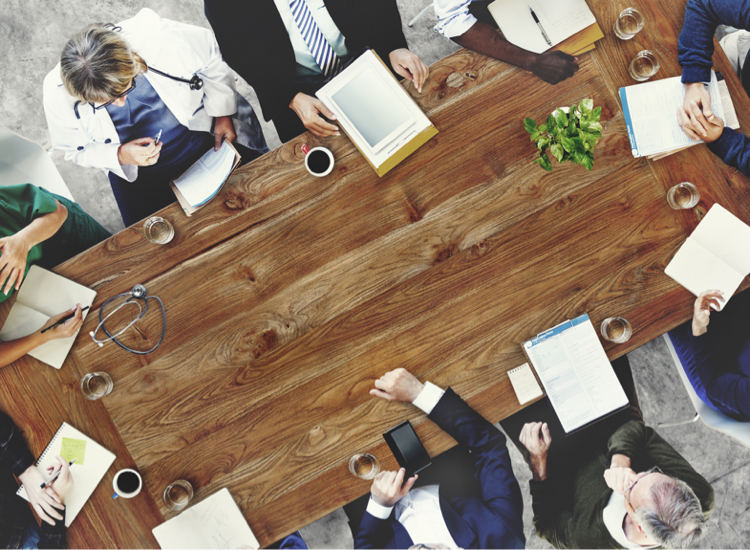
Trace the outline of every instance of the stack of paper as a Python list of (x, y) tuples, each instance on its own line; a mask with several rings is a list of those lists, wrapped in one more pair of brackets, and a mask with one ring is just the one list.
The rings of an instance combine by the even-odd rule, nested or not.
[[(487, 7), (504, 36), (511, 43), (528, 51), (540, 54), (550, 49), (562, 51), (571, 55), (577, 55), (595, 48), (594, 43), (604, 36), (593, 14), (585, 0), (495, 0)], [(539, 26), (544, 29), (551, 43), (546, 41)], [(533, 12), (539, 20), (539, 25), (534, 19)]]
[[(702, 142), (693, 141), (680, 128), (677, 116), (677, 108), (684, 103), (685, 89), (679, 76), (620, 88), (619, 92), (633, 156), (657, 159)], [(717, 74), (712, 71), (709, 91), (712, 100), (711, 107), (714, 114), (725, 121), (726, 127), (739, 129), (739, 123), (724, 81), (717, 80)]]

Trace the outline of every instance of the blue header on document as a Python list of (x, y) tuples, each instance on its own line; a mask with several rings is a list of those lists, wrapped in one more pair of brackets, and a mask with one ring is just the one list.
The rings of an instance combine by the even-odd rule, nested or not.
[(641, 156), (638, 150), (629, 107), (627, 96), (627, 88), (624, 87), (619, 89), (619, 95), (621, 100), (624, 118), (626, 125), (629, 140), (631, 145), (631, 149), (633, 157), (638, 158)]
[(539, 334), (534, 338), (524, 344), (527, 349), (545, 341), (561, 333), (582, 323), (589, 321), (589, 315), (584, 314), (572, 320), (567, 320), (560, 324), (544, 332)]

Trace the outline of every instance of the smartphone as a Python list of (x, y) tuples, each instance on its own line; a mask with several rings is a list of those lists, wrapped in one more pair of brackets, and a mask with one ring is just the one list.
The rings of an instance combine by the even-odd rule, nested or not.
[(405, 480), (428, 467), (431, 463), (430, 457), (417, 435), (409, 421), (406, 421), (386, 432), (383, 436), (400, 466), (406, 470)]

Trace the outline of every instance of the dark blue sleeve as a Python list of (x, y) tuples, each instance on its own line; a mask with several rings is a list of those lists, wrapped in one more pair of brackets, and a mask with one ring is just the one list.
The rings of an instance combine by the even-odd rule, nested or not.
[(385, 548), (388, 542), (394, 538), (393, 530), (390, 518), (386, 520), (377, 518), (368, 512), (365, 512), (358, 531), (354, 541), (354, 548), (360, 549)]
[(714, 33), (719, 24), (729, 25), (741, 29), (750, 30), (750, 0), (688, 0), (683, 27), (678, 40), (678, 60), (683, 69), (682, 82), (708, 82), (710, 78), (710, 70), (712, 66), (713, 44)]
[(728, 165), (738, 169), (747, 176), (750, 177), (750, 139), (746, 136), (739, 132), (730, 128), (724, 128), (722, 135), (714, 142), (708, 144), (708, 148)]
[(525, 540), (522, 517), (523, 503), (519, 485), (513, 473), (505, 436), (496, 428), (473, 409), (449, 388), (428, 417), (458, 442), (471, 450), (475, 465), (475, 476), (479, 484), (485, 505), (496, 515), (499, 522), (523, 544)]
[(11, 471), (14, 475), (18, 476), (34, 463), (34, 459), (24, 441), (21, 433), (15, 425), (10, 417), (4, 413), (0, 412), (0, 465), (4, 469)]

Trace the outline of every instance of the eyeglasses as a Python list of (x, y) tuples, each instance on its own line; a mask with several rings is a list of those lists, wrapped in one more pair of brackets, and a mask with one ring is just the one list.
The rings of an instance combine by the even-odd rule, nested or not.
[(136, 88), (136, 79), (133, 77), (131, 87), (124, 92), (118, 95), (109, 101), (105, 103), (98, 106), (94, 106), (94, 111), (99, 110), (104, 108), (110, 105), (119, 99), (126, 96)]
[(629, 496), (635, 486), (639, 481), (645, 477), (650, 474), (655, 473), (663, 474), (660, 468), (656, 466), (648, 470), (638, 477), (623, 493), (625, 500), (628, 504), (633, 510), (635, 509), (630, 501)]

